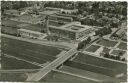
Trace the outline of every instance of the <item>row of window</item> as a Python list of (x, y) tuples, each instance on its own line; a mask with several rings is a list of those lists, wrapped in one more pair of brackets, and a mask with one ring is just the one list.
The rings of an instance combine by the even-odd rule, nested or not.
[(59, 36), (60, 37), (64, 37), (72, 39), (75, 39), (75, 33), (68, 31), (66, 31), (58, 29), (50, 29), (50, 32)]
[(49, 19), (52, 20), (58, 20), (67, 22), (71, 22), (72, 20), (72, 18), (66, 18), (62, 17), (64, 18), (58, 17), (50, 16)]
[(93, 31), (90, 29), (83, 31), (78, 34), (78, 38), (82, 37), (86, 35), (87, 35)]
[(19, 31), (20, 35), (22, 36), (35, 37), (37, 38), (41, 35), (39, 34), (31, 33), (22, 31)]

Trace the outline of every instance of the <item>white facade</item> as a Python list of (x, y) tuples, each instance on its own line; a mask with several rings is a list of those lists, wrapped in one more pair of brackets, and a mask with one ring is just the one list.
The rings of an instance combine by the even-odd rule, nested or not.
[(66, 10), (68, 9), (62, 9), (61, 12), (64, 12), (70, 14), (79, 12), (78, 11), (78, 9)]
[(92, 36), (94, 33), (94, 28), (90, 27), (92, 26), (81, 25), (81, 23), (79, 22), (71, 22), (71, 23), (64, 25), (60, 27), (56, 27), (50, 26), (50, 32), (55, 35), (59, 35), (57, 36), (61, 37), (73, 40), (79, 40), (81, 38), (88, 36)]

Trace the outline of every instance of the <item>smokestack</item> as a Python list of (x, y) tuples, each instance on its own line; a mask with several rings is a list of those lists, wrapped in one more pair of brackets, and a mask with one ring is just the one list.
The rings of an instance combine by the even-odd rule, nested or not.
[(47, 15), (45, 18), (45, 24), (47, 35), (50, 35), (49, 24), (49, 20)]

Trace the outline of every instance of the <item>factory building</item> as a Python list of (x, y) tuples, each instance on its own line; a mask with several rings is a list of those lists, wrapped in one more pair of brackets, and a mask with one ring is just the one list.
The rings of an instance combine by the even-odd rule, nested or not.
[(90, 36), (89, 35), (91, 36), (93, 34), (94, 30), (95, 29), (89, 26), (81, 25), (81, 23), (79, 22), (71, 22), (71, 23), (64, 25), (60, 27), (48, 26), (50, 27), (49, 30), (50, 28), (50, 33), (53, 35), (59, 36), (59, 37), (73, 40), (80, 40), (78, 39), (82, 38), (86, 36)]
[(57, 11), (59, 12), (63, 9), (59, 8), (56, 8), (50, 7), (46, 7), (45, 10), (53, 11)]
[(66, 22), (72, 22), (73, 21), (72, 17), (68, 17), (55, 15), (50, 15), (49, 17), (49, 21), (50, 20), (60, 21), (65, 23)]
[(45, 35), (47, 34), (44, 34), (40, 32), (30, 30), (24, 29), (18, 29), (18, 32), (21, 37), (28, 38), (38, 39), (42, 39), (47, 36)]
[(77, 13), (78, 11), (78, 9), (71, 9), (73, 10), (66, 9), (62, 9), (61, 12), (63, 12), (67, 14)]

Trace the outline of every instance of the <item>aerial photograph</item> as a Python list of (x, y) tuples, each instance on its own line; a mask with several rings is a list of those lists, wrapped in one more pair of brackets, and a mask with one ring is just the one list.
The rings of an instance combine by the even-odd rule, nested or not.
[(1, 29), (0, 38), (0, 82), (28, 82), (33, 83), (37, 82), (46, 83), (127, 83), (127, 5), (128, 3), (124, 1), (90, 1), (38, 1), (1, 1), (0, 18), (1, 16), (0, 25), (0, 31)]

